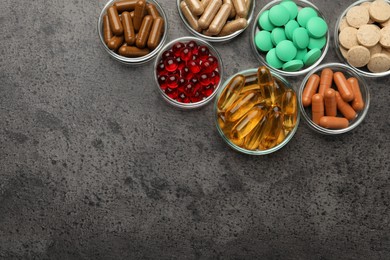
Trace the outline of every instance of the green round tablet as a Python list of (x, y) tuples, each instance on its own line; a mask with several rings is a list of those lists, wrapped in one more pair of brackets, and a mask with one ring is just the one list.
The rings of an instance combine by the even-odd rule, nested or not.
[(300, 70), (304, 65), (302, 61), (300, 60), (292, 60), (288, 62), (283, 65), (282, 69), (286, 71), (292, 72)]
[(283, 40), (285, 41), (281, 41), (276, 47), (276, 54), (279, 59), (286, 62), (294, 59), (297, 53), (297, 49), (292, 42), (288, 40)]
[(287, 39), (286, 38), (286, 37), (284, 29), (280, 27), (277, 27), (273, 29), (271, 33), (271, 39), (272, 41), (275, 46), (280, 42)]
[(267, 31), (263, 30), (259, 32), (258, 32), (255, 37), (255, 44), (258, 49), (262, 51), (268, 51), (274, 47), (272, 43), (271, 37), (271, 33)]
[(269, 51), (268, 52), (266, 56), (266, 60), (269, 65), (274, 68), (279, 69), (283, 67), (284, 63), (284, 62), (279, 59), (276, 54), (276, 49), (274, 48)]
[(317, 48), (310, 50), (305, 56), (303, 60), (303, 61), (306, 66), (310, 66), (314, 64), (321, 56), (321, 54), (322, 54), (320, 49), (315, 49)]
[(304, 49), (298, 49), (297, 52), (296, 57), (293, 59), (298, 60), (302, 60), (303, 62), (304, 57), (307, 53), (307, 49), (306, 48)]
[(269, 19), (272, 24), (276, 26), (283, 26), (290, 20), (290, 16), (289, 12), (284, 6), (280, 5), (274, 5), (269, 11)]
[(261, 28), (261, 29), (269, 31), (273, 31), (272, 30), (275, 26), (270, 22), (269, 17), (269, 10), (267, 10), (261, 14), (259, 18), (258, 23)]
[(293, 39), (292, 36), (293, 38), (293, 33), (296, 29), (300, 27), (297, 21), (295, 20), (290, 20), (285, 26), (285, 32), (287, 39), (291, 40)]
[(307, 22), (313, 17), (317, 17), (318, 15), (316, 10), (311, 7), (304, 7), (306, 8), (302, 8), (298, 13), (297, 18), (298, 23), (303, 27), (306, 27)]
[(324, 37), (328, 30), (328, 27), (326, 23), (323, 18), (317, 17), (311, 17), (307, 22), (306, 27), (310, 36), (314, 38), (319, 38)]
[(309, 39), (309, 43), (308, 48), (311, 49), (312, 49), (316, 48), (321, 49), (326, 45), (327, 40), (326, 36), (322, 37), (317, 39), (318, 38), (311, 38)]
[(283, 1), (279, 4), (285, 7), (288, 11), (290, 15), (290, 20), (295, 19), (298, 13), (298, 7), (294, 1)]
[(308, 33), (306, 29), (302, 27), (300, 27), (295, 30), (293, 34), (293, 42), (298, 49), (303, 49), (307, 47), (309, 43), (309, 37)]

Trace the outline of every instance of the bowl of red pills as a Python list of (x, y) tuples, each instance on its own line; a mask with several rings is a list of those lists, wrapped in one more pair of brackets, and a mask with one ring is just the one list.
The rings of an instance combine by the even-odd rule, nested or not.
[(161, 6), (155, 0), (110, 0), (104, 7), (101, 12), (98, 21), (98, 34), (104, 50), (114, 59), (122, 63), (130, 65), (140, 65), (153, 60), (164, 45), (167, 39), (168, 25), (167, 17)]
[(221, 84), (221, 79), (223, 75), (223, 69), (221, 57), (215, 48), (205, 41), (194, 37), (183, 37), (172, 41), (162, 48), (155, 61), (155, 80), (159, 91), (163, 97), (169, 104), (182, 109), (191, 109), (198, 108), (207, 104), (212, 100)]

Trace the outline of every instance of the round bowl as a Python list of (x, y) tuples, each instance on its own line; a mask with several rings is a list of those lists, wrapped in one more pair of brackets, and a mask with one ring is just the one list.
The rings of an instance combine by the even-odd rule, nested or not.
[[(304, 79), (299, 89), (298, 94), (298, 101), (300, 110), (303, 117), (309, 127), (319, 133), (327, 135), (336, 135), (345, 133), (350, 131), (357, 127), (364, 119), (369, 109), (370, 103), (370, 96), (368, 87), (366, 81), (354, 70), (350, 67), (344, 64), (338, 63), (328, 63), (320, 66), (311, 71)], [(346, 78), (354, 77), (358, 80), (361, 92), (365, 105), (363, 110), (357, 113), (357, 117), (351, 121), (348, 127), (343, 129), (330, 129), (324, 128), (316, 124), (312, 121), (311, 114), (311, 107), (304, 107), (302, 103), (302, 97), (303, 91), (307, 82), (309, 78), (312, 74), (316, 74), (320, 76), (321, 71), (326, 68), (330, 68), (335, 72), (339, 71), (343, 73)]]
[[(343, 55), (340, 49), (339, 34), (339, 28), (342, 20), (346, 15), (349, 10), (353, 7), (361, 4), (365, 2), (371, 2), (373, 1), (361, 0), (352, 4), (341, 14), (336, 23), (334, 31), (334, 41), (336, 52), (340, 60), (344, 62), (349, 65), (349, 66), (360, 74), (366, 77), (372, 77), (370, 78), (389, 76), (390, 74), (390, 70), (386, 71), (387, 72), (376, 73), (370, 72), (366, 67), (360, 68), (355, 67), (351, 65)], [(385, 0), (386, 2), (390, 4), (390, 0)]]
[[(220, 88), (223, 76), (223, 68), (222, 59), (220, 55), (216, 49), (212, 45), (205, 41), (201, 39), (194, 37), (189, 36), (185, 37), (181, 37), (174, 40), (168, 43), (161, 49), (156, 58), (154, 65), (154, 76), (157, 88), (159, 92), (166, 101), (171, 105), (177, 108), (185, 110), (199, 108), (207, 104), (215, 97), (218, 90)], [(177, 42), (181, 42), (186, 43), (191, 41), (195, 41), (199, 45), (203, 45), (208, 47), (210, 54), (217, 58), (218, 62), (218, 70), (220, 78), (219, 82), (217, 86), (215, 86), (214, 91), (211, 95), (204, 99), (198, 102), (192, 103), (183, 103), (175, 100), (171, 98), (161, 89), (158, 80), (157, 69), (158, 63), (159, 65), (161, 59), (164, 52), (172, 48)]]
[[(262, 13), (268, 10), (274, 6), (284, 1), (282, 0), (275, 0), (265, 5), (265, 6), (261, 9), (256, 17), (252, 28), (250, 40), (250, 44), (255, 55), (255, 56), (261, 63), (266, 65), (270, 70), (274, 71), (279, 74), (285, 76), (296, 76), (303, 75), (307, 73), (314, 68), (319, 65), (326, 55), (329, 48), (330, 36), (329, 27), (328, 25), (328, 30), (326, 36), (327, 40), (326, 45), (321, 49), (322, 53), (319, 59), (315, 63), (310, 66), (301, 68), (301, 70), (292, 72), (286, 71), (279, 69), (277, 69), (269, 65), (265, 58), (267, 53), (263, 52), (260, 52), (257, 48), (255, 44), (255, 37), (256, 33), (260, 31), (258, 25), (258, 20)], [(308, 1), (302, 0), (293, 0), (298, 6), (298, 8), (311, 7), (315, 9), (318, 13), (319, 17), (323, 19), (329, 24), (326, 20), (322, 12), (312, 3)]]
[[(298, 111), (296, 124), (294, 128), (290, 132), (281, 143), (272, 148), (265, 150), (249, 150), (241, 147), (235, 144), (225, 135), (218, 122), (218, 100), (223, 91), (231, 80), (233, 78), (238, 75), (242, 75), (246, 76), (247, 81), (253, 82), (252, 81), (257, 78), (257, 72), (258, 68), (251, 68), (253, 69), (248, 69), (237, 73), (233, 75), (226, 80), (218, 91), (215, 101), (214, 106), (214, 116), (216, 127), (219, 133), (222, 138), (230, 147), (236, 151), (246, 154), (251, 155), (264, 155), (272, 153), (277, 151), (284, 147), (293, 137), (297, 130), (300, 120), (299, 106), (297, 107)], [(276, 79), (283, 83), (285, 87), (293, 89), (290, 83), (283, 77), (272, 71), (271, 70), (271, 75)]]
[(155, 5), (161, 16), (164, 20), (164, 31), (163, 35), (159, 44), (153, 51), (146, 55), (141, 57), (131, 58), (125, 57), (118, 54), (108, 48), (104, 41), (103, 32), (103, 17), (106, 13), (107, 9), (111, 6), (116, 2), (120, 2), (120, 0), (111, 0), (106, 3), (99, 16), (97, 28), (101, 44), (104, 50), (115, 60), (128, 65), (141, 65), (145, 63), (150, 62), (158, 53), (164, 45), (167, 39), (168, 31), (168, 20), (163, 8), (159, 5), (157, 1), (153, 0), (147, 0), (147, 3), (151, 3)]
[(236, 37), (242, 33), (249, 25), (252, 21), (255, 7), (255, 0), (252, 0), (249, 10), (248, 15), (247, 22), (247, 26), (243, 29), (237, 31), (229, 35), (225, 36), (207, 36), (194, 30), (189, 24), (183, 14), (180, 7), (180, 2), (183, 0), (177, 0), (177, 7), (179, 14), (179, 15), (187, 30), (193, 35), (201, 39), (211, 42), (226, 42)]

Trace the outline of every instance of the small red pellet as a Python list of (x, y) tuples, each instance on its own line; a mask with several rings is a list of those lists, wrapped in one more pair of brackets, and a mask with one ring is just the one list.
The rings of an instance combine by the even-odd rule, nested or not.
[(184, 93), (179, 93), (178, 98), (177, 96), (177, 101), (181, 102), (182, 103), (190, 103), (191, 101), (189, 97)]
[(197, 55), (198, 45), (195, 41), (191, 41), (187, 43), (186, 46), (187, 47), (191, 50), (194, 51), (196, 48), (196, 53)]
[(167, 82), (168, 87), (172, 89), (174, 89), (178, 87), (179, 82), (179, 78), (177, 74), (170, 74), (172, 75), (168, 75)]
[(182, 59), (180, 60), (186, 61), (191, 60), (193, 55), (191, 49), (188, 47), (184, 47), (181, 52), (180, 58)]
[(163, 61), (168, 58), (170, 57), (174, 57), (173, 52), (169, 50), (170, 51), (165, 51), (162, 55), (162, 59)]
[(172, 48), (173, 54), (175, 57), (179, 57), (181, 54), (182, 49), (185, 47), (185, 44), (180, 42), (178, 42), (174, 44)]
[(208, 74), (204, 73), (202, 74), (200, 74), (198, 79), (201, 85), (206, 86), (210, 84), (211, 82), (212, 84), (211, 79)]
[(210, 77), (212, 82), (214, 85), (218, 85), (220, 81), (220, 75), (218, 71), (214, 70), (210, 75), (209, 73), (209, 77)]
[(167, 76), (165, 75), (163, 75), (159, 77), (158, 80), (159, 84), (161, 89), (164, 90), (168, 87), (167, 82)]
[(178, 96), (178, 91), (175, 89), (167, 88), (166, 87), (165, 92), (171, 99), (176, 99)]
[(190, 97), (191, 102), (195, 103), (201, 101), (203, 98), (203, 96), (200, 91), (195, 91), (195, 93), (191, 96)]
[(209, 50), (207, 46), (199, 46), (198, 49), (198, 54), (199, 58), (208, 57), (209, 55)]
[(209, 84), (208, 86), (203, 87), (202, 92), (203, 95), (207, 97), (211, 95), (214, 91), (214, 86), (213, 84)]
[(192, 73), (196, 74), (200, 72), (201, 68), (201, 67), (198, 61), (194, 60), (188, 62), (188, 67)]
[(173, 57), (169, 57), (164, 61), (165, 69), (170, 72), (174, 72), (177, 69), (178, 65), (176, 59)]

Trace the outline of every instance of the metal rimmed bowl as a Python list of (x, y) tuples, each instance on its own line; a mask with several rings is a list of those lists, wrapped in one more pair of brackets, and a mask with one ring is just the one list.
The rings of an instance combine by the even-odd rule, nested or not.
[[(336, 135), (346, 133), (352, 130), (358, 126), (364, 119), (369, 109), (370, 103), (370, 96), (368, 87), (366, 81), (354, 70), (350, 67), (344, 64), (338, 63), (328, 63), (320, 66), (311, 71), (304, 79), (302, 82), (298, 92), (298, 101), (301, 113), (304, 119), (311, 129), (312, 129), (319, 133), (327, 135)], [(330, 129), (324, 128), (314, 123), (311, 117), (311, 107), (304, 107), (302, 103), (302, 95), (307, 82), (309, 78), (312, 74), (316, 74), (320, 76), (321, 71), (326, 68), (330, 68), (332, 71), (336, 72), (338, 71), (343, 73), (347, 79), (349, 77), (354, 77), (358, 80), (362, 97), (364, 101), (365, 105), (363, 110), (357, 113), (357, 117), (351, 121), (348, 127), (343, 129)]]
[(245, 28), (226, 36), (207, 36), (194, 30), (187, 21), (182, 12), (180, 6), (180, 4), (182, 0), (176, 0), (177, 4), (177, 8), (181, 19), (188, 31), (193, 35), (201, 39), (211, 42), (226, 42), (236, 37), (242, 33), (249, 25), (252, 21), (254, 13), (255, 5), (255, 0), (252, 0), (249, 10), (247, 20), (247, 25)]
[(118, 54), (108, 48), (104, 41), (103, 32), (103, 17), (106, 13), (108, 8), (117, 2), (121, 2), (118, 0), (111, 0), (106, 3), (99, 16), (97, 27), (98, 34), (100, 39), (101, 45), (106, 52), (115, 60), (128, 65), (141, 65), (145, 63), (150, 62), (158, 53), (164, 45), (167, 39), (168, 31), (168, 20), (163, 8), (159, 5), (157, 1), (153, 0), (147, 0), (147, 3), (151, 3), (155, 5), (160, 15), (164, 20), (164, 31), (163, 35), (159, 44), (153, 51), (146, 55), (141, 57), (131, 58), (125, 57)]
[[(297, 120), (295, 126), (289, 133), (282, 142), (275, 146), (269, 149), (265, 150), (249, 150), (241, 147), (232, 142), (225, 134), (221, 128), (218, 121), (218, 101), (223, 91), (234, 77), (238, 75), (242, 75), (245, 76), (247, 81), (252, 82), (257, 78), (257, 72), (258, 68), (251, 68), (253, 69), (248, 69), (237, 73), (233, 75), (226, 80), (218, 91), (215, 102), (214, 107), (214, 118), (217, 130), (219, 134), (222, 138), (230, 147), (236, 151), (246, 154), (251, 155), (266, 155), (277, 151), (284, 147), (293, 137), (297, 130), (299, 125), (300, 119), (299, 107), (297, 107), (298, 111), (297, 116)], [(286, 88), (294, 89), (293, 88), (290, 83), (283, 77), (274, 72), (271, 71), (271, 75), (277, 80), (285, 85)]]
[[(219, 89), (222, 84), (223, 72), (224, 74), (223, 68), (222, 59), (220, 55), (216, 49), (212, 45), (205, 41), (196, 37), (192, 37), (188, 36), (189, 37), (183, 37), (175, 39), (168, 43), (161, 49), (156, 58), (154, 66), (154, 76), (157, 88), (162, 97), (171, 105), (175, 107), (180, 109), (187, 110), (199, 108), (204, 106), (208, 104), (216, 95)], [(208, 47), (210, 54), (217, 58), (218, 62), (218, 71), (220, 78), (219, 83), (215, 86), (212, 94), (206, 98), (198, 102), (192, 103), (182, 103), (168, 96), (160, 87), (158, 80), (157, 67), (161, 60), (164, 52), (172, 48), (177, 42), (187, 43), (191, 41), (195, 41), (199, 46), (203, 45)]]
[[(341, 53), (339, 38), (339, 30), (342, 20), (346, 15), (347, 13), (352, 7), (357, 6), (363, 3), (368, 2), (372, 2), (374, 1), (361, 0), (356, 2), (355, 2), (349, 6), (344, 11), (339, 17), (336, 23), (333, 36), (334, 38), (335, 50), (340, 60), (346, 63), (347, 64), (354, 70), (363, 76), (372, 78), (389, 76), (390, 74), (390, 70), (384, 72), (378, 73), (374, 73), (369, 71), (366, 67), (358, 68), (351, 65), (344, 56), (342, 52)], [(390, 0), (385, 0), (386, 2), (390, 4)]]
[[(279, 69), (273, 68), (275, 67), (270, 66), (266, 60), (266, 53), (258, 50), (255, 43), (255, 38), (256, 34), (260, 31), (258, 24), (259, 19), (262, 14), (274, 6), (280, 4), (284, 0), (274, 0), (263, 7), (258, 14), (255, 19), (255, 21), (252, 26), (250, 41), (250, 44), (252, 48), (253, 52), (260, 63), (264, 64), (268, 67), (273, 71), (281, 75), (286, 76), (295, 76), (304, 75), (317, 66), (318, 66), (325, 57), (329, 48), (330, 38), (329, 25), (328, 30), (326, 36), (326, 45), (321, 49), (322, 53), (319, 59), (315, 63), (310, 66), (302, 68), (301, 70), (292, 72), (286, 71)], [(302, 0), (294, 0), (298, 7), (298, 8), (311, 7), (316, 10), (319, 16), (323, 19), (329, 24), (326, 20), (324, 14), (312, 3), (308, 1)]]

